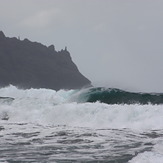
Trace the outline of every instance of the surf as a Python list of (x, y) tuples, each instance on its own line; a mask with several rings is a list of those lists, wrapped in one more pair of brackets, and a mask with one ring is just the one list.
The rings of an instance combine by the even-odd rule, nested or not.
[[(100, 88), (102, 87), (87, 88), (75, 90), (61, 90), (57, 91), (48, 89), (19, 89), (11, 85), (0, 89), (0, 124), (1, 138), (2, 140), (0, 146), (0, 162), (8, 162), (15, 161), (19, 162), (23, 160), (27, 162), (33, 161), (34, 162), (63, 162), (67, 159), (67, 162), (91, 162), (95, 162), (99, 161), (104, 162), (123, 162), (121, 163), (149, 162), (157, 159), (157, 161), (162, 161), (163, 157), (161, 152), (162, 148), (162, 136), (163, 112), (161, 99), (163, 94), (148, 94), (146, 101), (141, 104), (142, 93), (133, 93), (111, 88)], [(151, 99), (155, 99), (158, 103), (152, 101)], [(129, 96), (133, 94), (135, 96)]]
[[(117, 89), (95, 88), (90, 88), (79, 90), (64, 90), (56, 91), (48, 89), (31, 89), (25, 90), (19, 89), (13, 86), (2, 88), (0, 90), (0, 97), (7, 97), (12, 101), (3, 101), (5, 98), (0, 102), (1, 103), (0, 116), (1, 120), (8, 120), (9, 122), (28, 123), (33, 123), (45, 125), (62, 125), (83, 127), (98, 128), (116, 128), (118, 129), (127, 128), (144, 130), (161, 129), (163, 121), (162, 118), (163, 112), (161, 103), (160, 101), (159, 105), (149, 103), (142, 105), (140, 103), (131, 103), (130, 93), (122, 91)], [(117, 98), (115, 97), (125, 95), (128, 97), (129, 103), (121, 100), (114, 101)], [(161, 99), (162, 95), (151, 94), (147, 101), (150, 102), (149, 100), (151, 97)], [(135, 97), (142, 97), (141, 93), (137, 93)]]
[(81, 101), (84, 102), (96, 102), (98, 101), (102, 103), (111, 104), (141, 104), (139, 105), (151, 104), (155, 105), (156, 104), (163, 104), (163, 93), (141, 93), (130, 92), (114, 88), (107, 88), (101, 87), (97, 87), (95, 88), (89, 88), (79, 95)]

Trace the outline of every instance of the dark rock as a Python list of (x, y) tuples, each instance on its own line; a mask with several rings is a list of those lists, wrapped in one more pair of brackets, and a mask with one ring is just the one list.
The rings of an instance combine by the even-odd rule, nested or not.
[(5, 37), (4, 33), (1, 31), (0, 32), (0, 39), (4, 39)]
[(56, 51), (55, 50), (55, 49), (54, 45), (51, 45), (47, 48), (52, 52)]
[(66, 48), (63, 50), (57, 52), (52, 44), (48, 47), (36, 42), (32, 42), (27, 39), (22, 40), (15, 38), (9, 38), (4, 36), (3, 32), (0, 32), (0, 86), (2, 87), (7, 86), (11, 84), (23, 88), (46, 88), (58, 90), (61, 89), (75, 89), (83, 87), (92, 84), (89, 80), (80, 73), (77, 67), (73, 62), (69, 53)]

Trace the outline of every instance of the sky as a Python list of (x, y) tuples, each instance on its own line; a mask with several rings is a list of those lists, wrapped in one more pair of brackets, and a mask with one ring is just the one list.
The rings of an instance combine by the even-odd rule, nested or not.
[(26, 38), (32, 41), (40, 42), (48, 46), (54, 44), (56, 50), (64, 49), (66, 45), (73, 60), (78, 67), (81, 73), (91, 80), (94, 86), (99, 86), (114, 87), (129, 90), (145, 92), (163, 92), (163, 0), (0, 0), (0, 29), (4, 32), (7, 37), (20, 37), (22, 40)]

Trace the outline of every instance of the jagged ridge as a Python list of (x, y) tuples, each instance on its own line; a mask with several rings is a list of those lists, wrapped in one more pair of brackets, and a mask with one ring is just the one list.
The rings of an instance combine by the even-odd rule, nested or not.
[(23, 88), (46, 88), (58, 90), (61, 89), (74, 89), (83, 87), (92, 83), (80, 73), (77, 67), (73, 62), (69, 53), (66, 48), (60, 51), (56, 51), (53, 45), (48, 47), (36, 42), (32, 42), (27, 39), (21, 40), (18, 38), (10, 38), (6, 37), (2, 31), (0, 31), (0, 87), (8, 86), (10, 84)]

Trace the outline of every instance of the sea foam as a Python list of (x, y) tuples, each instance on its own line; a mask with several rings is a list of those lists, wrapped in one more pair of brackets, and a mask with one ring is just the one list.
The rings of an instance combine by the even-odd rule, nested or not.
[(152, 104), (144, 105), (135, 104), (131, 105), (122, 105), (113, 104), (115, 105), (110, 105), (103, 103), (98, 102), (92, 103), (87, 102), (83, 103), (79, 103), (78, 101), (75, 101), (80, 94), (80, 90), (61, 90), (57, 92), (53, 90), (43, 89), (36, 89), (22, 90), (12, 86), (4, 88), (0, 88), (0, 97), (11, 97), (15, 100), (11, 103), (5, 103), (1, 102), (0, 109), (0, 115), (1, 119), (5, 119), (4, 116), (8, 116), (8, 122), (26, 122), (42, 124), (60, 125), (75, 126), (83, 127), (100, 128), (114, 128), (118, 129), (127, 128), (139, 130), (147, 130), (162, 129), (163, 119), (163, 112), (162, 105), (150, 105)]

